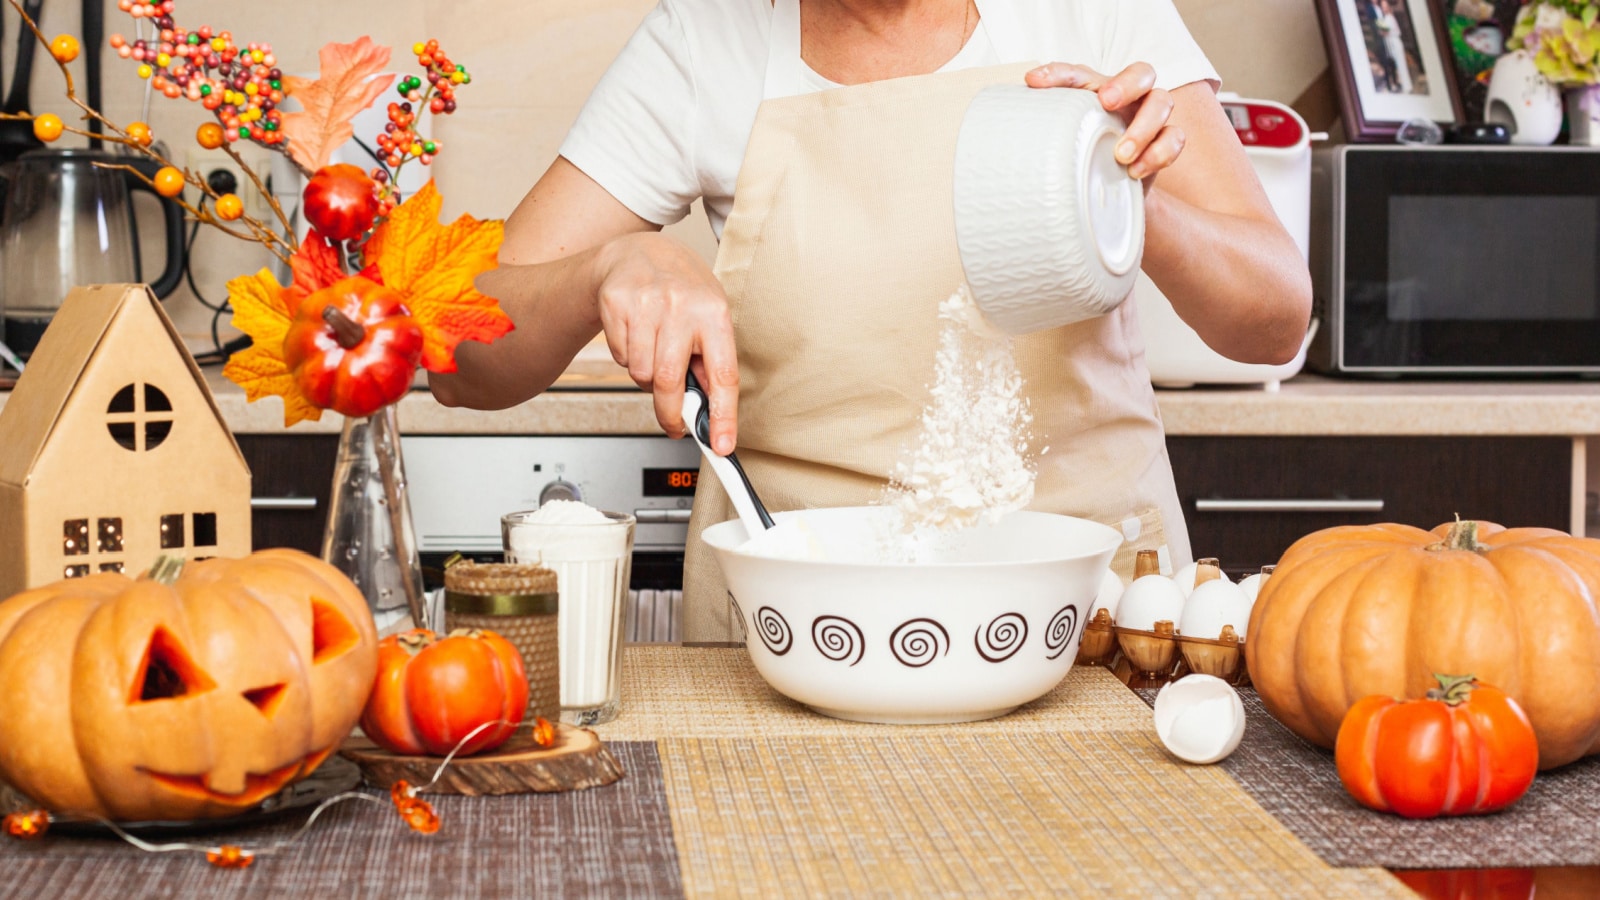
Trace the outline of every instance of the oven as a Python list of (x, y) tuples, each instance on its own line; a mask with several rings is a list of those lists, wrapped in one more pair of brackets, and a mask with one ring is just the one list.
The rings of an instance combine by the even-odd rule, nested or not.
[(424, 569), (437, 569), (452, 552), (482, 560), (503, 559), (500, 517), (509, 512), (532, 509), (551, 499), (579, 500), (597, 508), (634, 514), (636, 523), (626, 638), (637, 643), (680, 640), (683, 557), (700, 456), (694, 442), (655, 436), (533, 436), (405, 435), (403, 449), (414, 523)]

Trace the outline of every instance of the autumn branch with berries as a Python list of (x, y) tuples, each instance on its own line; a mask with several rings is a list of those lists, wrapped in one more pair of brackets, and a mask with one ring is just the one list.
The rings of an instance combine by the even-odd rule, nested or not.
[[(446, 116), (456, 110), (457, 91), (472, 79), (433, 39), (410, 47), (423, 74), (400, 78), (388, 71), (392, 50), (365, 37), (320, 48), (318, 78), (305, 80), (284, 74), (269, 43), (236, 41), (231, 32), (204, 25), (189, 31), (174, 20), (174, 0), (118, 0), (118, 7), (135, 19), (135, 36), (112, 35), (107, 42), (120, 58), (132, 61), (151, 92), (201, 104), (214, 118), (198, 127), (194, 139), (201, 148), (224, 151), (270, 205), (276, 226), (249, 215), (237, 194), (216, 192), (201, 175), (163, 158), (148, 123), (119, 125), (78, 98), (68, 65), (82, 50), (71, 34), (47, 39), (16, 0), (8, 0), (38, 41), (49, 49), (64, 78), (67, 99), (104, 133), (68, 124), (55, 114), (0, 114), (0, 119), (29, 120), (36, 137), (48, 144), (69, 133), (107, 141), (162, 164), (152, 177), (111, 157), (97, 165), (127, 171), (182, 207), (193, 220), (263, 246), (292, 271), (291, 284), (281, 285), (267, 268), (228, 282), (233, 325), (251, 337), (252, 346), (231, 356), (223, 370), (253, 401), (266, 396), (283, 397), (286, 425), (319, 417), (325, 408), (356, 417), (370, 415), (405, 396), (419, 366), (433, 372), (455, 371), (455, 348), (464, 340), (491, 342), (513, 329), (497, 302), (476, 290), (473, 279), (496, 264), (504, 223), (463, 215), (447, 226), (438, 222), (443, 200), (431, 181), (409, 198), (399, 196), (397, 176), (410, 161), (430, 166), (443, 147), (418, 131), (420, 112)], [(287, 156), (307, 178), (300, 208), (311, 229), (298, 241), (288, 215), (234, 146), (243, 140)], [(353, 120), (394, 86), (400, 98), (387, 104), (388, 122), (374, 140), (372, 169), (331, 161), (336, 150), (356, 138)]]

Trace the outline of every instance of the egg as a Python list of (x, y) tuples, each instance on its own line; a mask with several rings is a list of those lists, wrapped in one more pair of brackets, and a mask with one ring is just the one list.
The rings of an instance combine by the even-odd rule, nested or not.
[(1184, 594), (1172, 580), (1160, 575), (1146, 575), (1136, 579), (1126, 587), (1118, 603), (1114, 621), (1119, 627), (1149, 631), (1154, 630), (1155, 623), (1164, 620), (1176, 623), (1180, 620), (1184, 605)]
[(1269, 570), (1247, 576), (1239, 582), (1239, 586), (1245, 593), (1253, 605), (1265, 581), (1270, 575)]
[(1185, 637), (1219, 639), (1225, 626), (1232, 626), (1237, 637), (1244, 640), (1252, 605), (1251, 600), (1239, 586), (1224, 579), (1218, 579), (1201, 584), (1195, 588), (1184, 603), (1182, 616), (1178, 623), (1178, 633)]
[(1115, 572), (1108, 569), (1102, 578), (1097, 594), (1088, 616), (1088, 621), (1093, 621), (1100, 609), (1106, 609), (1111, 619), (1115, 622), (1120, 600), (1125, 590), (1125, 586), (1120, 578)]
[(1223, 680), (1210, 675), (1190, 674), (1160, 689), (1154, 704), (1154, 721), (1158, 737), (1170, 753), (1184, 761), (1197, 764), (1215, 763), (1229, 756), (1241, 742), (1245, 727), (1245, 711), (1238, 693)]
[[(1172, 579), (1186, 597), (1193, 592), (1196, 586), (1195, 582), (1201, 563), (1197, 561), (1182, 566), (1173, 574)], [(1227, 580), (1226, 574), (1221, 573), (1219, 568), (1219, 580)]]

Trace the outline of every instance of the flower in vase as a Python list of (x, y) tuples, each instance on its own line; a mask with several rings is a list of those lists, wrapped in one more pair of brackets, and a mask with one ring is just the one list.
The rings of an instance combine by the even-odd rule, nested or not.
[(1537, 68), (1551, 83), (1560, 86), (1593, 85), (1600, 79), (1600, 3), (1589, 0), (1540, 0), (1522, 8), (1518, 15), (1510, 43), (1510, 47), (1526, 49), (1533, 54)]

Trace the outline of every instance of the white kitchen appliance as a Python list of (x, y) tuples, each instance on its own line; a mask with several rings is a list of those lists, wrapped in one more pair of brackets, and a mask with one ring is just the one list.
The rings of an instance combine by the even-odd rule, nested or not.
[(679, 641), (683, 557), (700, 452), (692, 441), (640, 435), (563, 436), (405, 435), (403, 441), (414, 524), (424, 565), (434, 565), (453, 552), (496, 560), (503, 550), (500, 517), (509, 512), (534, 509), (551, 499), (579, 500), (600, 509), (632, 514), (636, 521), (630, 596), (625, 640), (643, 642)]
[[(1222, 104), (1276, 212), (1304, 258), (1308, 252), (1310, 218), (1311, 136), (1304, 120), (1288, 106), (1273, 101), (1248, 99), (1222, 94)], [(1279, 366), (1241, 363), (1229, 359), (1209, 348), (1192, 328), (1185, 324), (1149, 277), (1141, 271), (1133, 292), (1146, 345), (1146, 360), (1152, 382), (1160, 387), (1188, 387), (1198, 384), (1261, 384), (1270, 390), (1302, 369), (1311, 335), (1295, 359)]]

